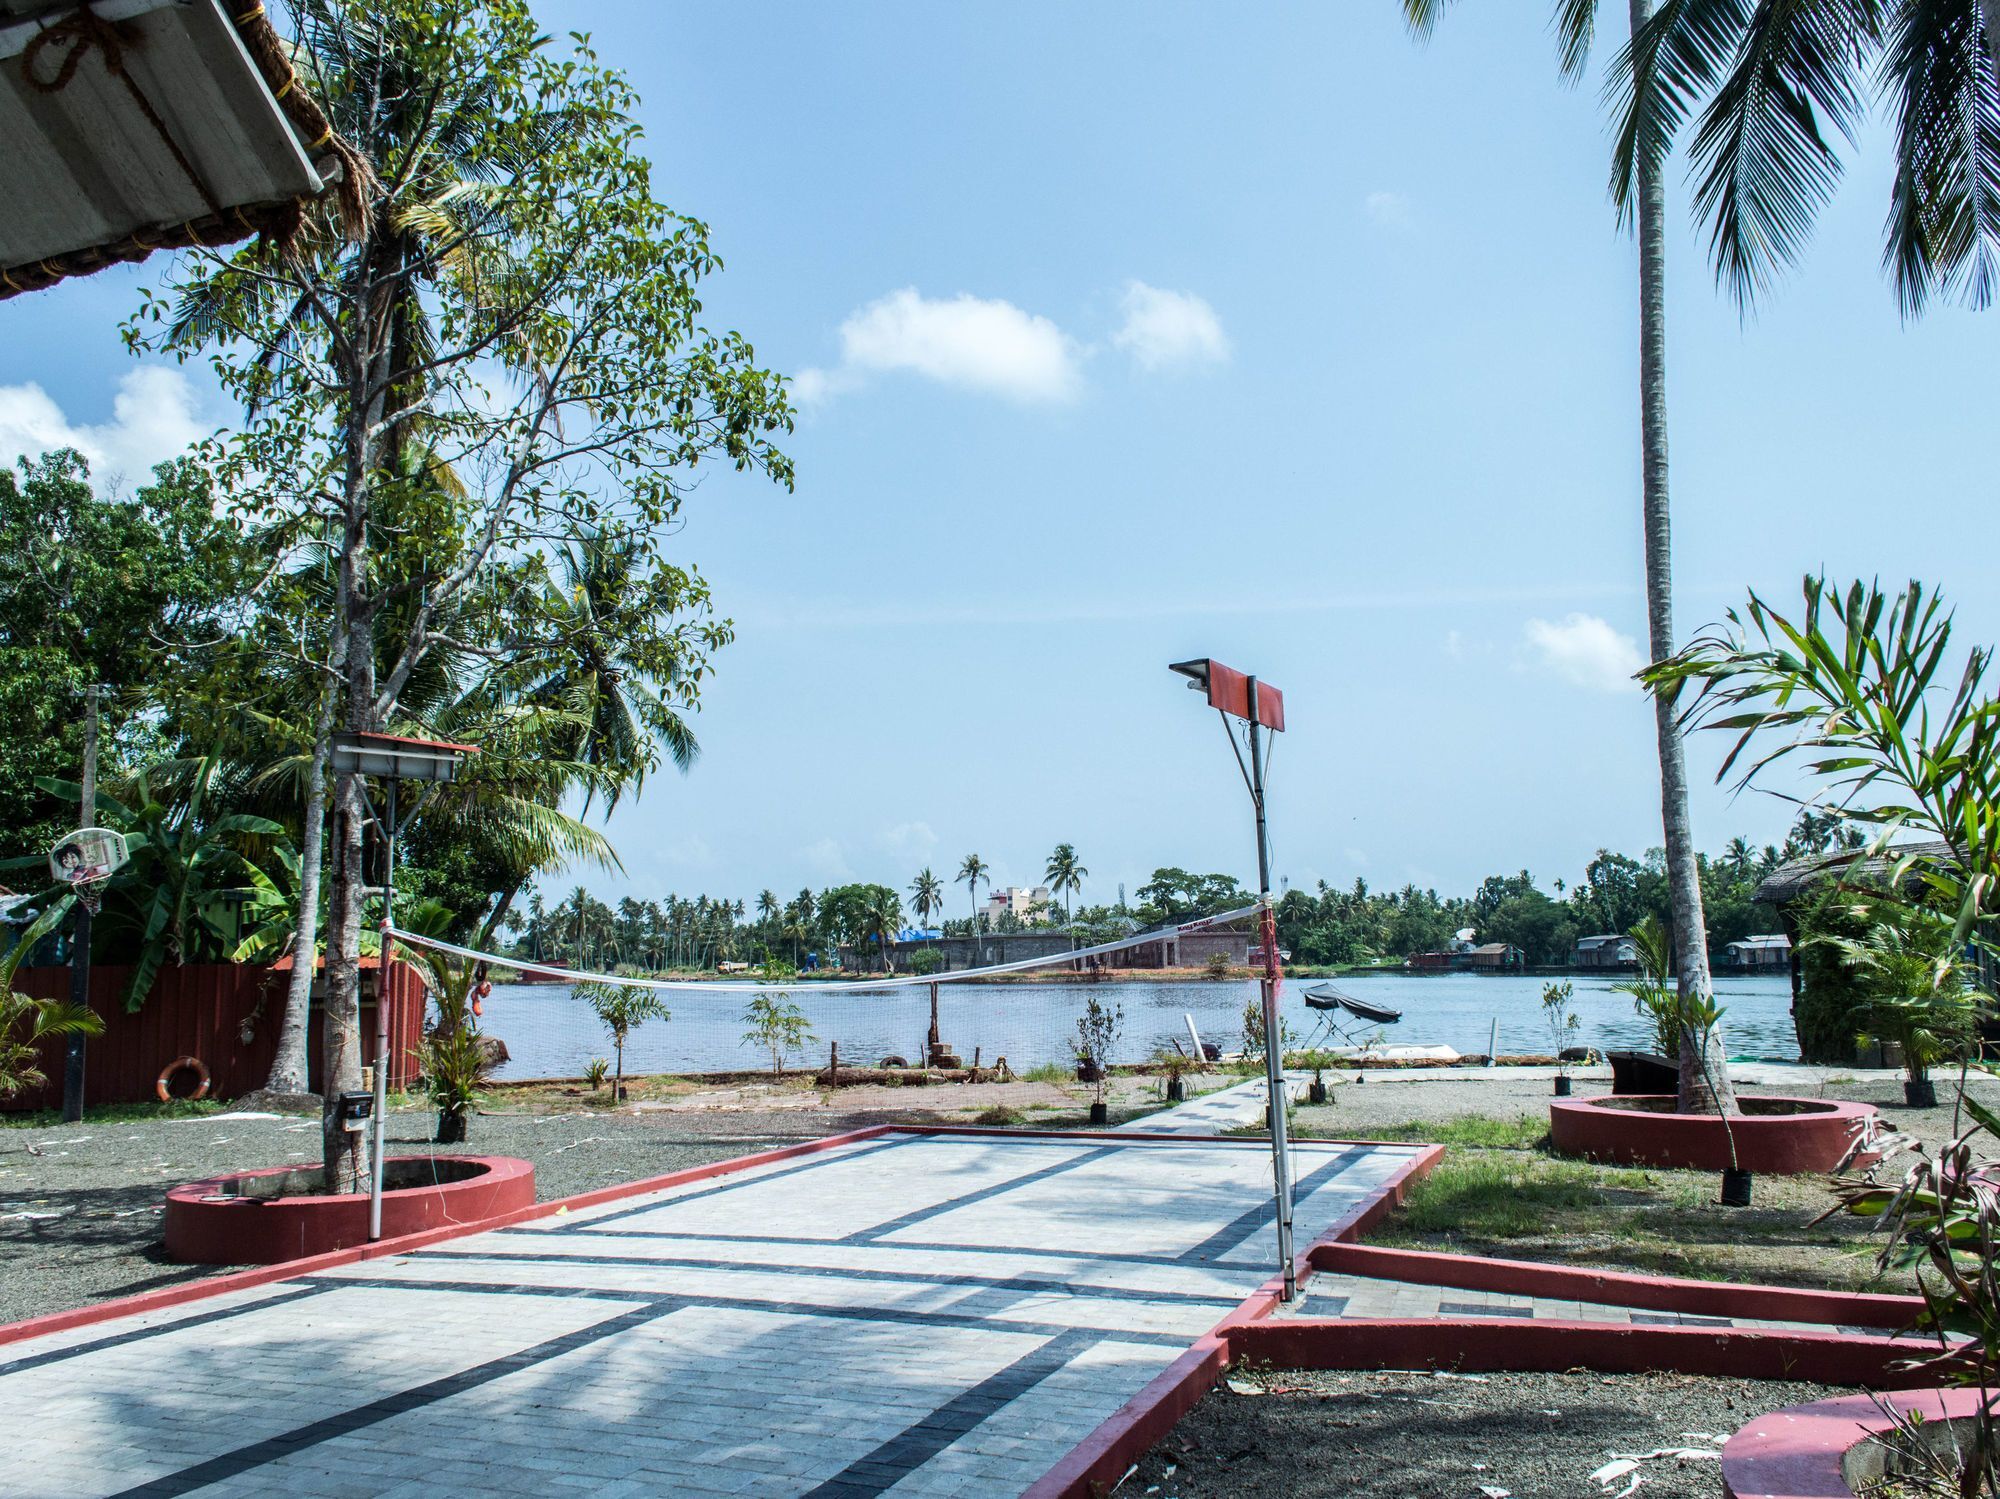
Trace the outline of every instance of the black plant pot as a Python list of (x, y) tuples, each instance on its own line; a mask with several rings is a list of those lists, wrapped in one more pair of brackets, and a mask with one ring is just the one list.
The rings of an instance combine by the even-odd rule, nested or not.
[(1177, 1103), (1185, 1100), (1185, 1088), (1184, 1079), (1177, 1075), (1167, 1078), (1165, 1094), (1167, 1101)]
[(1328, 1090), (1323, 1081), (1316, 1079), (1309, 1085), (1308, 1094), (1309, 1103), (1316, 1105), (1325, 1105), (1328, 1101)]
[(1937, 1097), (1934, 1083), (1928, 1078), (1921, 1080), (1906, 1079), (1903, 1086), (1906, 1106), (1910, 1108), (1933, 1108), (1937, 1106)]
[(1727, 1167), (1722, 1174), (1720, 1203), (1725, 1206), (1746, 1207), (1751, 1206), (1753, 1175), (1750, 1171)]
[(1572, 1092), (1572, 1078), (1567, 1075), (1559, 1075), (1554, 1078), (1554, 1096), (1561, 1097), (1570, 1097)]
[(463, 1143), (467, 1140), (468, 1122), (464, 1113), (440, 1110), (435, 1136), (436, 1143), (450, 1144)]
[(1092, 1126), (1102, 1126), (1108, 1124), (1108, 1105), (1103, 1102), (1095, 1102), (1090, 1106), (1089, 1121)]

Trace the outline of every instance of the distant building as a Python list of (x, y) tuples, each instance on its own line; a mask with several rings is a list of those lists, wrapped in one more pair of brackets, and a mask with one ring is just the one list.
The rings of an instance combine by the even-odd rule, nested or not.
[(1631, 936), (1620, 934), (1603, 934), (1579, 938), (1570, 958), (1572, 967), (1591, 969), (1625, 969), (1636, 968), (1638, 963), (1638, 951), (1636, 942)]
[(1476, 970), (1497, 971), (1519, 970), (1524, 964), (1525, 952), (1511, 943), (1496, 942), (1472, 946), (1460, 955), (1463, 967)]
[(1749, 937), (1728, 943), (1724, 949), (1724, 966), (1732, 970), (1749, 971), (1789, 972), (1792, 945), (1790, 937), (1782, 933)]
[(990, 892), (985, 908), (986, 926), (994, 928), (1002, 916), (1011, 914), (1016, 921), (1024, 923), (1029, 920), (1031, 911), (1038, 906), (1050, 904), (1051, 892), (1045, 885), (1030, 888), (1012, 887)]

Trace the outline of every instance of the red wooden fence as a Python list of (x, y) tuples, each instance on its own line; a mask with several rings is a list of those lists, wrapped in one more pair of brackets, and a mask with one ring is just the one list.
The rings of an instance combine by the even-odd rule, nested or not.
[[(231, 1098), (265, 1085), (272, 1062), (289, 979), (288, 970), (236, 964), (164, 965), (145, 1004), (136, 1012), (126, 1011), (123, 994), (132, 970), (124, 966), (93, 967), (90, 1001), (107, 1026), (104, 1035), (87, 1038), (84, 1098), (89, 1105), (154, 1100), (159, 1075), (180, 1056), (195, 1056), (209, 1069), (212, 1097)], [(398, 961), (389, 970), (391, 1086), (403, 1087), (418, 1075), (426, 992), (416, 970)], [(49, 1080), (43, 1088), (0, 1101), (0, 1111), (59, 1107), (66, 1040), (59, 1038), (44, 1047), (40, 1067)], [(16, 989), (39, 998), (68, 997), (70, 976), (68, 968), (25, 968), (16, 973)], [(363, 1064), (373, 1062), (377, 968), (372, 961), (363, 974), (360, 1030)], [(320, 1088), (320, 998), (315, 993), (309, 1037), (309, 1067), (314, 1091)]]

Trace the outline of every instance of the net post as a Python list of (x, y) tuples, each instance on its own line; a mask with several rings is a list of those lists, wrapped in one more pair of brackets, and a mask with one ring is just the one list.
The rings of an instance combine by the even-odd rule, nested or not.
[(1251, 790), (1255, 817), (1259, 886), (1258, 925), (1263, 954), (1260, 994), (1264, 1022), (1267, 1093), (1273, 1166), (1275, 1227), (1282, 1280), (1282, 1302), (1291, 1303), (1297, 1294), (1293, 1238), (1293, 1202), (1279, 997), (1281, 984), (1274, 911), (1271, 899), (1265, 792), (1265, 766), (1259, 720), (1260, 696), (1258, 679), (1252, 675), (1247, 682)]

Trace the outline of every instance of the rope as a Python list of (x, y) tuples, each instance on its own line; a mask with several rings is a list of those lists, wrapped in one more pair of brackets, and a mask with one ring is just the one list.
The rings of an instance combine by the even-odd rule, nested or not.
[[(86, 53), (95, 48), (102, 56), (107, 73), (120, 82), (213, 216), (221, 216), (224, 210), (171, 133), (150, 100), (127, 71), (124, 62), (125, 40), (115, 26), (94, 13), (87, 4), (37, 33), (22, 52), (21, 65), (23, 77), (30, 87), (43, 94), (56, 94), (66, 89), (74, 78)], [(69, 46), (53, 77), (47, 80), (38, 75), (36, 65), (43, 52), (64, 42)]]
[(540, 974), (551, 975), (575, 983), (639, 987), (658, 991), (750, 993), (767, 992), (854, 992), (971, 981), (991, 976), (1054, 966), (1203, 931), (1260, 913), (1262, 903), (1084, 948), (1052, 953), (1044, 956), (931, 975), (886, 976), (880, 979), (821, 982), (807, 979), (723, 981), (646, 979), (567, 969), (473, 949), (383, 924), (382, 932), (405, 945)]

